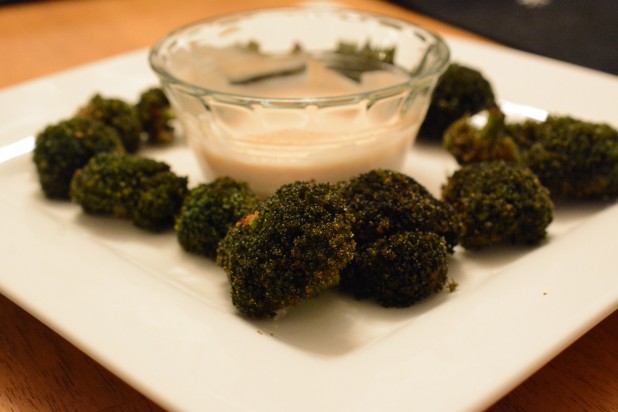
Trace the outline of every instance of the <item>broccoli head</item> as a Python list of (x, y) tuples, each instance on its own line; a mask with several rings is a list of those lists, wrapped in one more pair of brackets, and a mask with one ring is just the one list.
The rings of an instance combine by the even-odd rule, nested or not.
[(96, 120), (88, 118), (71, 118), (46, 127), (36, 137), (33, 158), (41, 187), (46, 197), (53, 199), (69, 199), (69, 189), (71, 180), (76, 170), (84, 166), (92, 156), (98, 153), (109, 152), (125, 152), (120, 139), (115, 130)]
[(178, 176), (171, 171), (169, 164), (151, 159), (123, 154), (112, 154), (104, 153), (95, 156), (81, 169), (77, 171), (71, 183), (70, 194), (73, 201), (81, 206), (84, 211), (89, 214), (109, 215), (119, 218), (131, 220), (138, 227), (155, 232), (171, 227), (187, 192), (187, 178)]
[(556, 198), (582, 199), (603, 198), (616, 198), (618, 194), (618, 130), (606, 124), (589, 122), (566, 116), (549, 116), (545, 122), (529, 121), (510, 127), (509, 131), (520, 144), (523, 163), (533, 171)]
[(175, 117), (169, 101), (161, 88), (154, 87), (142, 92), (136, 105), (137, 114), (140, 121), (142, 130), (146, 133), (148, 143), (157, 144), (166, 144), (171, 143), (174, 139), (174, 130), (171, 122)]
[(478, 249), (501, 243), (524, 244), (537, 244), (546, 237), (546, 229), (553, 219), (553, 204), (548, 190), (543, 186), (531, 170), (523, 166), (498, 160), (464, 165), (450, 176), (442, 189), (442, 198), (460, 214), (464, 227), (461, 243), (466, 249)]
[(419, 136), (437, 140), (441, 140), (446, 129), (454, 122), (467, 114), (474, 114), (485, 109), (496, 107), (495, 95), (491, 84), (480, 71), (464, 65), (452, 63), (440, 77), (433, 92), (427, 114), (420, 128)]
[(106, 124), (116, 130), (121, 139), (127, 153), (136, 153), (141, 143), (141, 125), (137, 111), (134, 106), (123, 100), (115, 98), (107, 98), (100, 95), (96, 94), (82, 107), (77, 112), (77, 116), (87, 117), (96, 119)]
[(254, 211), (259, 199), (249, 188), (247, 183), (238, 181), (228, 177), (221, 177), (208, 184), (201, 184), (191, 190), (185, 199), (175, 225), (178, 241), (182, 248), (189, 252), (212, 258), (216, 258), (216, 250), (219, 243), (233, 225), (243, 217)]
[(544, 121), (529, 120), (518, 123), (504, 123), (504, 119), (497, 110), (491, 110), (489, 114), (487, 123), (482, 129), (478, 129), (464, 118), (453, 124), (445, 134), (445, 146), (460, 164), (464, 164), (482, 161), (505, 160), (516, 162), (531, 169), (551, 192), (552, 197), (573, 199), (614, 198), (618, 195), (618, 131), (607, 124), (589, 122), (566, 116), (551, 115)]
[(377, 169), (357, 176), (342, 184), (342, 194), (350, 211), (354, 217), (353, 230), (356, 241), (360, 248), (383, 237), (397, 233), (416, 230), (436, 233), (444, 237), (446, 241), (448, 250), (452, 252), (459, 240), (461, 229), (461, 222), (455, 210), (448, 204), (434, 197), (426, 188), (411, 177), (399, 172), (382, 169)]
[(432, 232), (407, 231), (381, 238), (362, 250), (358, 250), (352, 264), (341, 273), (340, 289), (351, 294), (358, 299), (373, 299), (385, 307), (407, 307), (429, 296), (442, 290), (447, 280), (448, 264), (448, 255), (447, 246), (444, 238)]
[(270, 197), (259, 203), (254, 212), (244, 218), (228, 231), (217, 250), (217, 263), (224, 269), (230, 282), (232, 303), (245, 315), (252, 318), (266, 318), (274, 316), (277, 311), (293, 306), (323, 290), (337, 285), (340, 278), (340, 271), (351, 261), (355, 248), (351, 226), (351, 219), (337, 186), (325, 183), (295, 182), (281, 187)]
[(470, 117), (466, 115), (453, 123), (444, 133), (443, 143), (446, 150), (451, 153), (459, 164), (464, 164), (483, 161), (495, 160), (520, 161), (520, 148), (513, 138), (506, 134), (505, 115), (497, 107), (487, 110), (487, 121), (483, 127), (479, 128), (470, 123)]

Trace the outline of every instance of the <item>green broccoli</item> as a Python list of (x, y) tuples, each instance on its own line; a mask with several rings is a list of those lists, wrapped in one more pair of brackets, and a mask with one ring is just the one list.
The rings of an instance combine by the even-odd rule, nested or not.
[(407, 231), (381, 238), (362, 250), (357, 251), (356, 255), (349, 268), (342, 271), (340, 289), (351, 294), (358, 299), (373, 299), (385, 307), (407, 307), (443, 289), (447, 281), (448, 263), (448, 254), (446, 242), (443, 237), (431, 232)]
[(69, 189), (71, 180), (75, 171), (85, 165), (91, 157), (98, 153), (107, 152), (124, 152), (124, 148), (115, 130), (96, 120), (88, 118), (71, 118), (46, 127), (36, 137), (33, 158), (41, 187), (45, 196), (51, 199), (69, 199)]
[(146, 90), (140, 94), (139, 99), (135, 107), (143, 130), (147, 137), (147, 142), (153, 144), (170, 144), (174, 139), (174, 129), (171, 123), (175, 116), (168, 99), (161, 88), (155, 87)]
[(399, 172), (381, 169), (368, 172), (357, 176), (342, 184), (342, 193), (347, 205), (354, 217), (353, 228), (355, 239), (359, 247), (363, 247), (383, 237), (400, 232), (417, 230), (437, 233), (444, 237), (450, 253), (458, 243), (461, 230), (461, 222), (457, 214), (451, 206), (434, 197), (427, 189), (411, 177)]
[(77, 171), (71, 183), (70, 194), (73, 201), (81, 206), (84, 211), (89, 214), (107, 215), (130, 220), (138, 227), (155, 232), (164, 230), (171, 227), (187, 192), (187, 178), (178, 176), (171, 171), (169, 164), (151, 159), (121, 154), (102, 153), (95, 156), (81, 169)]
[(116, 130), (121, 139), (127, 153), (136, 153), (140, 146), (142, 129), (136, 108), (132, 105), (123, 100), (115, 98), (106, 98), (97, 93), (82, 107), (76, 113), (77, 116), (94, 118), (108, 125)]
[(545, 122), (529, 121), (511, 126), (508, 131), (520, 145), (523, 163), (533, 171), (556, 198), (582, 199), (603, 198), (616, 198), (618, 194), (618, 130), (606, 124), (583, 121), (567, 116), (549, 116)]
[(468, 249), (478, 249), (502, 243), (521, 244), (537, 244), (546, 238), (546, 229), (553, 219), (553, 204), (548, 190), (543, 186), (531, 170), (518, 164), (497, 160), (464, 165), (450, 176), (442, 189), (442, 199), (452, 205), (462, 218), (464, 229), (461, 241), (462, 246)]
[(252, 318), (267, 318), (316, 294), (339, 283), (340, 272), (352, 259), (355, 247), (351, 226), (351, 219), (337, 186), (325, 183), (295, 182), (281, 187), (270, 197), (260, 203), (254, 213), (247, 216), (229, 230), (225, 238), (220, 242), (217, 252), (217, 263), (224, 269), (230, 282), (232, 303), (245, 315)]
[(447, 69), (440, 77), (434, 89), (426, 116), (420, 128), (419, 136), (441, 141), (445, 130), (454, 122), (467, 114), (474, 114), (480, 111), (497, 106), (493, 89), (491, 84), (479, 70), (457, 63), (451, 63)]
[(464, 118), (452, 125), (445, 134), (445, 146), (460, 164), (501, 159), (517, 162), (531, 169), (551, 192), (552, 197), (574, 199), (611, 198), (618, 196), (618, 131), (607, 124), (589, 122), (566, 116), (550, 116), (544, 121), (529, 120), (519, 123), (505, 124), (504, 118), (495, 111), (490, 111), (487, 125), (481, 129), (477, 129)]
[(246, 183), (237, 181), (229, 177), (221, 177), (208, 184), (201, 184), (191, 190), (185, 199), (175, 225), (178, 241), (182, 248), (189, 252), (212, 258), (216, 258), (216, 250), (219, 243), (234, 224), (243, 217), (255, 210), (259, 198), (251, 191)]
[(499, 108), (492, 108), (487, 111), (487, 122), (481, 129), (470, 123), (470, 116), (466, 115), (452, 124), (444, 133), (443, 142), (444, 148), (453, 155), (459, 164), (464, 164), (491, 160), (520, 161), (520, 149), (514, 139), (506, 134), (505, 115)]
[(382, 169), (378, 169), (361, 174), (341, 184), (341, 191), (353, 218), (353, 231), (357, 251), (352, 261), (341, 273), (340, 290), (361, 299), (373, 298), (384, 306), (408, 306), (442, 288), (446, 282), (447, 262), (446, 255), (454, 252), (454, 247), (458, 244), (462, 229), (462, 223), (456, 211), (448, 204), (434, 197), (426, 188), (411, 177), (399, 172)]

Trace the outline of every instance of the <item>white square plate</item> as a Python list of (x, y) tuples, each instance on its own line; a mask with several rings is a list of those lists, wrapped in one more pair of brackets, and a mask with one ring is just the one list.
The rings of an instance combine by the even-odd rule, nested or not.
[[(452, 260), (450, 274), (460, 285), (453, 293), (443, 292), (409, 309), (385, 309), (369, 302), (359, 302), (330, 292), (289, 311), (287, 315), (273, 321), (252, 322), (239, 317), (230, 303), (225, 276), (212, 262), (182, 252), (172, 233), (155, 235), (143, 232), (126, 222), (83, 215), (75, 204), (47, 201), (40, 192), (30, 154), (34, 135), (46, 125), (69, 116), (95, 92), (136, 101), (139, 92), (157, 83), (148, 66), (144, 49), (0, 91), (0, 208), (2, 217), (0, 290), (129, 383), (169, 409), (267, 411), (470, 410), (486, 408), (618, 307), (618, 278), (615, 263), (618, 206), (614, 203), (559, 207), (546, 244), (536, 248), (510, 248), (474, 253), (458, 250)], [(448, 39), (455, 60), (482, 69), (502, 99), (618, 126), (618, 78), (495, 46), (487, 46)], [(455, 164), (440, 148), (418, 143), (411, 151), (406, 171), (436, 193)], [(192, 186), (203, 179), (189, 150), (182, 144), (148, 153), (169, 162), (178, 173), (188, 175)]]

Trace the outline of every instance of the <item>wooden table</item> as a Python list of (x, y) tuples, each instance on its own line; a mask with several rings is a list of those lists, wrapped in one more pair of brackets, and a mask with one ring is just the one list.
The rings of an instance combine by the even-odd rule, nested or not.
[[(243, 9), (294, 4), (294, 1), (272, 0), (227, 1), (223, 0), (65, 0), (55, 1), (12, 2), (0, 6), (0, 88), (9, 86), (70, 67), (150, 45), (171, 29), (201, 18)], [(16, 411), (69, 410), (89, 411), (96, 410), (161, 410), (158, 406), (137, 392), (5, 297), (0, 294), (0, 410)], [(618, 411), (618, 312), (615, 312), (492, 407), (491, 411), (533, 410), (546, 411)], [(339, 2), (356, 8), (402, 17), (442, 33), (480, 41), (487, 41), (476, 36), (385, 2), (370, 0), (344, 0)]]

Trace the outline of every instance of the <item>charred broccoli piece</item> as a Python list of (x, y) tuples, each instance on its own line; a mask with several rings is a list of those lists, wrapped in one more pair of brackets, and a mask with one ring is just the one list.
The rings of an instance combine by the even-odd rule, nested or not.
[(339, 289), (359, 299), (373, 299), (385, 306), (408, 306), (442, 288), (446, 280), (447, 264), (446, 255), (454, 252), (454, 248), (458, 243), (462, 228), (461, 220), (455, 210), (448, 204), (436, 198), (422, 185), (410, 176), (390, 170), (378, 169), (357, 176), (342, 184), (341, 191), (354, 220), (352, 228), (357, 246), (357, 251), (351, 263), (342, 271)]
[(238, 181), (228, 177), (220, 177), (210, 183), (198, 185), (190, 191), (184, 201), (175, 225), (178, 241), (182, 248), (189, 252), (212, 258), (216, 257), (217, 246), (232, 226), (243, 217), (254, 211), (259, 199), (249, 188), (247, 183)]
[(529, 121), (511, 126), (508, 131), (520, 145), (523, 163), (531, 169), (556, 198), (581, 199), (606, 198), (616, 198), (618, 194), (618, 130), (606, 124), (585, 121), (566, 116), (550, 116), (543, 122)]
[(466, 115), (453, 123), (444, 133), (443, 144), (446, 150), (452, 154), (459, 164), (464, 164), (491, 160), (520, 161), (520, 148), (514, 139), (506, 133), (505, 115), (499, 108), (492, 108), (487, 111), (487, 121), (481, 129), (470, 123), (470, 116)]
[(482, 110), (497, 106), (493, 89), (489, 80), (479, 70), (457, 63), (451, 63), (447, 69), (440, 77), (433, 92), (427, 114), (420, 128), (419, 136), (441, 141), (445, 130), (454, 122), (467, 114), (474, 114)]
[(136, 153), (141, 143), (141, 125), (137, 111), (134, 106), (121, 99), (104, 97), (97, 93), (83, 106), (76, 113), (77, 116), (87, 117), (96, 119), (115, 129), (121, 139), (127, 153)]
[(607, 124), (589, 122), (566, 116), (551, 115), (544, 121), (528, 120), (520, 123), (506, 124), (499, 111), (489, 111), (487, 126), (478, 130), (464, 118), (452, 125), (445, 134), (445, 146), (460, 164), (464, 164), (481, 161), (502, 160), (517, 162), (531, 169), (551, 192), (552, 197), (574, 199), (611, 198), (618, 196), (618, 131)]
[[(364, 249), (357, 252), (350, 269), (342, 272), (340, 288), (358, 299), (373, 299), (385, 307), (407, 307), (442, 290), (447, 281), (448, 263), (448, 254), (446, 242), (443, 237), (431, 232), (412, 231), (397, 233), (377, 240)], [(352, 279), (347, 277), (353, 275)]]
[(461, 241), (462, 246), (468, 249), (478, 249), (502, 243), (521, 244), (537, 244), (546, 238), (546, 229), (553, 219), (553, 205), (549, 192), (530, 169), (520, 165), (499, 160), (464, 165), (450, 176), (442, 189), (442, 199), (452, 205), (462, 218), (464, 229)]
[(73, 201), (81, 206), (85, 214), (110, 215), (118, 218), (131, 220), (136, 226), (150, 231), (157, 232), (171, 227), (187, 192), (187, 178), (178, 176), (172, 172), (168, 164), (151, 159), (123, 154), (114, 154), (105, 153), (94, 156), (82, 169), (77, 171), (71, 183), (70, 194)]
[(270, 318), (280, 310), (293, 306), (325, 289), (339, 284), (340, 272), (351, 260), (355, 249), (351, 225), (351, 219), (337, 186), (324, 183), (296, 182), (283, 186), (257, 206), (254, 212), (244, 218), (231, 229), (220, 243), (217, 252), (217, 262), (227, 274), (231, 288), (232, 302), (243, 315), (253, 318)]
[(359, 247), (363, 247), (383, 237), (401, 232), (417, 230), (437, 233), (444, 237), (449, 251), (452, 252), (459, 240), (461, 229), (461, 222), (455, 210), (449, 205), (434, 197), (426, 188), (411, 177), (399, 172), (383, 169), (377, 169), (357, 176), (342, 184), (342, 193), (347, 205), (354, 218), (353, 230), (356, 241)]
[(124, 152), (124, 148), (115, 130), (96, 120), (88, 118), (71, 118), (48, 126), (36, 135), (33, 158), (42, 190), (46, 197), (53, 199), (69, 199), (69, 189), (71, 180), (76, 170), (84, 166), (95, 154), (105, 152)]
[(139, 99), (135, 107), (143, 130), (147, 137), (147, 142), (153, 144), (166, 144), (171, 143), (174, 139), (174, 130), (171, 122), (175, 117), (169, 101), (161, 88), (155, 87), (146, 90), (140, 94)]

